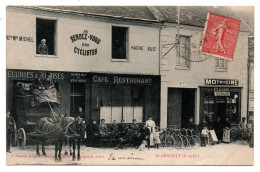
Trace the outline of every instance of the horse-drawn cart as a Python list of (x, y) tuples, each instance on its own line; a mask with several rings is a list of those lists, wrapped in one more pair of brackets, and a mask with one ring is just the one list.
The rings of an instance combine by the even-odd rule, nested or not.
[(37, 92), (33, 92), (33, 94), (15, 95), (15, 108), (14, 129), (15, 127), (14, 134), (14, 142), (20, 149), (24, 149), (27, 142), (32, 143), (36, 141), (38, 136), (39, 137), (44, 135), (47, 133), (42, 133), (37, 131), (37, 124), (38, 120), (44, 117), (53, 117), (59, 113), (57, 110), (59, 110), (57, 105), (59, 104), (57, 97), (56, 89), (53, 88), (52, 90), (37, 90)]

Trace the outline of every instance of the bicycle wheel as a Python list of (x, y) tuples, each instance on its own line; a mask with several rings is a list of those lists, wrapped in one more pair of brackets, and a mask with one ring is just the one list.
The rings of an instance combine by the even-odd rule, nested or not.
[(187, 135), (186, 138), (187, 136), (188, 142), (188, 147), (185, 148), (188, 149), (188, 150), (194, 148), (192, 146), (193, 138), (192, 137)]
[(166, 136), (165, 140), (165, 144), (167, 148), (172, 149), (174, 148), (175, 143), (175, 139), (172, 137), (168, 135), (169, 136)]
[(181, 137), (179, 136), (174, 136), (175, 142), (174, 148), (175, 147), (177, 149), (179, 149), (183, 147), (183, 142)]
[(190, 144), (193, 149), (197, 149), (199, 146), (200, 148), (201, 142), (200, 138), (196, 135), (192, 135), (194, 136), (191, 136), (191, 139), (190, 142), (191, 140)]
[(160, 147), (166, 147), (166, 135), (167, 134), (163, 133), (158, 137), (160, 137), (161, 143), (160, 142)]
[(183, 144), (182, 148), (184, 149), (188, 149), (189, 147), (189, 142), (187, 137), (185, 136), (181, 136), (182, 138)]

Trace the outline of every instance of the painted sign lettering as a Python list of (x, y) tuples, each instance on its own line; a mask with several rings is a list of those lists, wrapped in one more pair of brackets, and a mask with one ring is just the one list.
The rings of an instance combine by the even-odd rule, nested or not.
[(94, 35), (89, 33), (88, 30), (84, 30), (83, 33), (73, 34), (75, 35), (70, 36), (70, 39), (72, 43), (74, 43), (78, 41), (89, 41), (87, 42), (81, 42), (80, 46), (84, 47), (85, 48), (81, 48), (76, 46), (74, 48), (74, 53), (83, 56), (94, 56), (98, 54), (98, 48), (86, 49), (86, 47), (91, 47), (90, 43), (95, 43), (96, 45), (100, 44), (101, 40), (101, 39)]
[(205, 85), (225, 85), (238, 86), (239, 84), (239, 80), (235, 79), (205, 79)]

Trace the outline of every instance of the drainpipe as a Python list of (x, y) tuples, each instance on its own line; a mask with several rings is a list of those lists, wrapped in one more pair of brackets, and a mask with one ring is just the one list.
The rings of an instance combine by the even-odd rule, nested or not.
[(164, 27), (164, 22), (162, 22), (162, 24), (159, 30), (159, 60), (160, 58), (159, 63), (159, 75), (161, 75), (161, 60), (162, 56), (161, 51), (162, 53), (161, 48), (162, 50), (161, 44), (162, 46), (161, 41), (161, 32)]
[(162, 96), (161, 92), (162, 84), (161, 79), (162, 81), (161, 77), (162, 79), (161, 73), (162, 53), (162, 48), (161, 44), (162, 46), (161, 40), (162, 42), (161, 37), (162, 30), (164, 27), (164, 23), (162, 20), (162, 24), (159, 30), (159, 68), (160, 84), (160, 90), (159, 88), (160, 92), (159, 107), (159, 113), (160, 117), (159, 118), (159, 123), (161, 127), (161, 115), (162, 117), (161, 110), (161, 102), (162, 104), (161, 99), (162, 99), (161, 96)]

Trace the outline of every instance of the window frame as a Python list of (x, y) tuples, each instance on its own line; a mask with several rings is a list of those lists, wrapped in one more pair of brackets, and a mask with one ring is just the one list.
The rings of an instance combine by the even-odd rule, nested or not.
[[(178, 50), (176, 50), (176, 68), (179, 69), (190, 69), (191, 65), (191, 64), (189, 60), (186, 60), (191, 58), (191, 36), (189, 35), (179, 35), (179, 44), (176, 45)], [(188, 46), (190, 51), (188, 53), (188, 58), (186, 59), (183, 59), (180, 55), (180, 53), (181, 49), (180, 51), (181, 45), (180, 47), (181, 41), (182, 36), (183, 38), (187, 38), (188, 42), (188, 43), (187, 47)], [(177, 34), (176, 37), (178, 36)], [(186, 55), (186, 52), (185, 53)], [(185, 63), (182, 63), (183, 62)]]
[[(228, 71), (228, 61), (229, 60), (225, 59), (219, 57), (216, 57), (215, 60), (215, 68), (214, 66), (215, 70), (216, 71)], [(224, 67), (220, 66), (220, 61), (223, 61), (224, 65), (222, 66)]]
[[(35, 47), (36, 45), (35, 49), (36, 49), (35, 57), (41, 57), (54, 58), (58, 58), (58, 45), (57, 41), (58, 35), (58, 18), (52, 17), (40, 16), (36, 16), (35, 19), (35, 36), (36, 40)], [(37, 45), (38, 47), (37, 42), (37, 19), (48, 20), (56, 21), (55, 22), (55, 26), (53, 42), (54, 40), (54, 55), (49, 55), (51, 54), (46, 55), (42, 54), (38, 54), (37, 49)]]
[[(126, 26), (116, 25), (111, 25), (111, 62), (129, 62), (129, 32), (130, 28)], [(125, 45), (126, 49), (125, 52), (126, 50), (126, 55), (125, 59), (121, 59), (113, 58), (113, 27), (122, 28), (126, 28), (126, 36)]]

